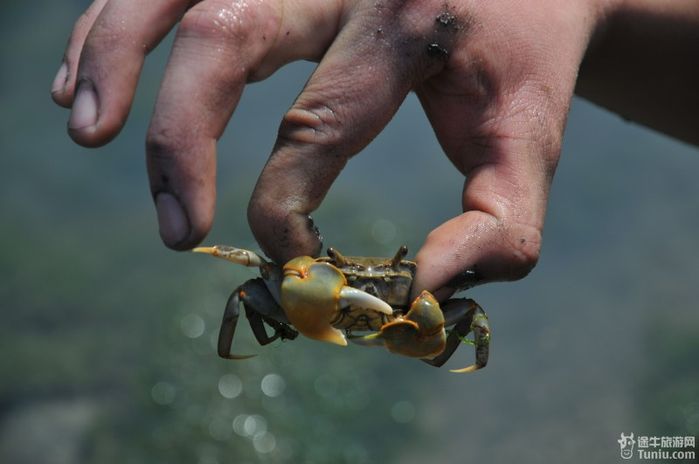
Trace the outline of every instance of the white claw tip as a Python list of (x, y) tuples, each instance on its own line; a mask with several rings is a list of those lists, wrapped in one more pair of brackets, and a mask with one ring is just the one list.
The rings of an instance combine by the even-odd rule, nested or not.
[(374, 310), (387, 315), (393, 315), (393, 310), (389, 304), (382, 300), (364, 291), (348, 286), (344, 286), (340, 292), (340, 303), (342, 307), (352, 305)]

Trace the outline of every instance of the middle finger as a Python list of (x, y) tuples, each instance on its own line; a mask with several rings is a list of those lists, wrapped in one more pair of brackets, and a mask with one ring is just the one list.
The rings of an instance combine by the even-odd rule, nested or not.
[(148, 136), (147, 147), (148, 167), (151, 189), (157, 208), (161, 237), (167, 246), (177, 249), (187, 249), (195, 245), (206, 235), (213, 221), (215, 194), (215, 162), (216, 144), (237, 104), (246, 81), (264, 78), (286, 62), (299, 58), (318, 59), (334, 37), (340, 11), (336, 5), (323, 0), (311, 0), (304, 3), (279, 0), (238, 0), (228, 1), (208, 0), (199, 3), (185, 14), (180, 25), (157, 101)]

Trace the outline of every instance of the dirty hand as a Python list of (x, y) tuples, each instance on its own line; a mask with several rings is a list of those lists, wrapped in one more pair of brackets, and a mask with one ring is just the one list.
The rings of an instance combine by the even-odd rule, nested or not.
[(448, 157), (466, 177), (462, 213), (431, 232), (418, 255), (417, 290), (461, 285), (460, 278), (484, 281), (524, 277), (537, 261), (549, 187), (558, 159), (563, 129), (579, 67), (595, 28), (613, 1), (505, 0), (474, 2), (470, 0), (155, 0), (96, 0), (76, 24), (52, 91), (55, 102), (72, 109), (68, 132), (79, 145), (98, 146), (113, 138), (125, 123), (145, 56), (179, 22), (177, 35), (147, 137), (148, 169), (163, 241), (174, 249), (188, 249), (200, 242), (210, 228), (214, 214), (216, 142), (221, 135), (247, 82), (264, 79), (284, 64), (301, 58), (320, 62), (304, 90), (283, 119), (275, 147), (252, 195), (248, 216), (254, 234), (267, 254), (279, 263), (298, 255), (316, 255), (320, 245), (307, 215), (317, 208), (343, 166), (381, 131), (409, 92), (415, 90)]

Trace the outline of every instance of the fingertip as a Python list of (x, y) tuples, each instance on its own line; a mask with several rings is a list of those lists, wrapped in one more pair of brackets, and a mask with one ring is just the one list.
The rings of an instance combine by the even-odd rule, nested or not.
[(52, 83), (51, 90), (51, 95), (54, 102), (60, 106), (66, 108), (70, 108), (73, 103), (73, 94), (76, 78), (75, 78), (78, 68), (78, 63), (82, 54), (85, 41), (95, 22), (108, 0), (94, 0), (84, 13), (76, 21), (72, 31), (60, 65)]
[(130, 102), (129, 98), (121, 102), (110, 101), (105, 102), (101, 95), (97, 85), (90, 78), (82, 78), (78, 83), (70, 106), (71, 112), (67, 126), (68, 135), (78, 144), (90, 148), (99, 147), (105, 145), (115, 138), (122, 128), (129, 110)]
[(175, 195), (167, 192), (160, 192), (155, 197), (155, 203), (159, 228), (159, 234), (164, 244), (169, 248), (180, 251), (189, 250), (202, 242), (210, 230), (212, 223), (212, 214), (199, 215), (190, 213), (186, 207)]
[(68, 132), (71, 138), (78, 144), (88, 147), (97, 147), (103, 145), (109, 141), (111, 137), (103, 137), (99, 132), (98, 122), (100, 114), (99, 108), (100, 102), (95, 86), (90, 80), (84, 79), (78, 83), (74, 98), (71, 107), (71, 112), (68, 123)]
[(187, 215), (177, 199), (171, 193), (161, 193), (155, 196), (155, 202), (159, 227), (159, 233), (161, 238), (165, 245), (171, 248), (179, 249), (189, 236), (191, 227)]
[(414, 292), (424, 289), (432, 291), (441, 290), (456, 292), (489, 282), (518, 280), (524, 278), (534, 267), (538, 259), (541, 240), (541, 231), (539, 227), (510, 221), (503, 221), (487, 213), (472, 210), (449, 220), (430, 233), (416, 257), (417, 270), (413, 288)]
[(57, 91), (51, 91), (51, 97), (54, 103), (64, 108), (69, 109), (71, 105), (71, 98), (67, 97), (65, 92), (61, 90)]
[[(430, 250), (426, 242), (416, 255), (415, 260), (417, 264), (416, 272), (411, 290), (411, 300), (417, 297), (422, 291), (426, 290), (434, 293), (440, 288), (440, 275), (444, 273), (443, 269), (439, 265), (441, 256)], [(439, 301), (442, 295), (435, 295)]]
[(86, 127), (78, 129), (74, 129), (69, 127), (67, 129), (68, 134), (75, 143), (87, 148), (97, 148), (105, 145), (115, 138), (117, 132), (105, 135), (96, 125), (94, 126)]
[(298, 256), (318, 256), (322, 248), (322, 237), (312, 218), (308, 214), (288, 209), (283, 201), (274, 201), (271, 196), (258, 194), (257, 190), (253, 195), (248, 208), (248, 220), (252, 231), (256, 239), (267, 256), (277, 263), (284, 263)]

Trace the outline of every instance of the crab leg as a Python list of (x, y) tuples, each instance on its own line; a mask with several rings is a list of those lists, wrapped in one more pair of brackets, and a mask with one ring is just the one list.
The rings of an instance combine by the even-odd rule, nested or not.
[(334, 266), (328, 263), (316, 262), (312, 257), (297, 257), (288, 262), (283, 269), (283, 279), (281, 285), (281, 304), (289, 320), (301, 333), (310, 338), (337, 344), (343, 346), (348, 345), (343, 332), (333, 327), (332, 323), (344, 307), (357, 306), (392, 316), (393, 310), (389, 304), (378, 298), (363, 291), (348, 286), (345, 276)]
[(413, 302), (407, 314), (383, 325), (380, 331), (369, 335), (350, 338), (354, 342), (365, 345), (384, 345), (389, 351), (406, 356), (418, 358), (431, 358), (444, 352), (446, 338), (444, 327), (444, 317), (439, 304), (431, 293), (424, 291)]
[[(245, 309), (247, 318), (256, 339), (261, 345), (265, 345), (279, 338), (284, 339), (294, 339), (299, 334), (285, 323), (286, 318), (282, 310), (267, 292), (264, 282), (260, 279), (254, 279), (246, 282), (234, 291), (228, 301), (219, 333), (218, 346), (218, 355), (227, 359), (246, 359), (255, 355), (236, 355), (230, 353), (239, 314), (239, 310), (241, 303)], [(275, 332), (272, 336), (268, 335), (264, 325), (266, 323), (271, 326)]]
[(237, 355), (230, 353), (231, 348), (239, 316), (239, 309), (241, 301), (241, 297), (245, 292), (244, 288), (246, 284), (243, 284), (234, 291), (229, 298), (224, 313), (218, 339), (218, 353), (220, 357), (227, 359), (240, 360), (253, 357), (256, 355)]
[(251, 251), (230, 246), (220, 245), (209, 247), (198, 247), (193, 249), (192, 251), (198, 253), (204, 253), (230, 261), (234, 263), (249, 267), (261, 267), (268, 264), (264, 259), (257, 254)]
[(408, 249), (406, 245), (402, 245), (398, 250), (394, 257), (392, 258), (391, 263), (392, 268), (397, 269), (399, 268), (401, 262), (405, 257), (407, 255)]
[(471, 343), (475, 346), (476, 363), (461, 369), (450, 370), (451, 372), (460, 373), (473, 372), (486, 366), (489, 355), (490, 331), (487, 315), (477, 303), (470, 299), (450, 299), (444, 305), (444, 310), (447, 326), (455, 324), (448, 336), (445, 349), (441, 354), (431, 359), (422, 359), (429, 364), (438, 367), (442, 366), (453, 354), (470, 332), (474, 332), (474, 339)]

